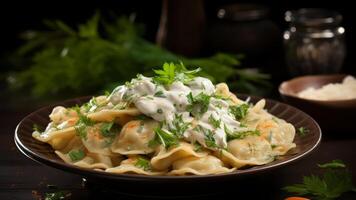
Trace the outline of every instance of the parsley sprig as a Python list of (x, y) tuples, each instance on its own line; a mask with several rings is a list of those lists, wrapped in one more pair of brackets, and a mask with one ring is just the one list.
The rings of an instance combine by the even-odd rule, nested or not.
[(87, 138), (87, 132), (86, 130), (88, 126), (92, 126), (96, 123), (89, 118), (78, 111), (77, 112), (79, 116), (79, 120), (77, 122), (75, 126), (75, 128), (77, 135), (86, 140)]
[(233, 140), (236, 139), (243, 139), (247, 137), (248, 136), (254, 135), (259, 136), (261, 134), (259, 130), (254, 130), (242, 131), (238, 131), (234, 132), (228, 129), (226, 125), (224, 126), (224, 130), (225, 132), (227, 137), (227, 141)]
[(150, 161), (144, 158), (140, 157), (139, 157), (136, 162), (135, 165), (137, 167), (144, 169), (146, 171), (147, 171), (151, 170), (151, 166)]
[(100, 132), (103, 137), (114, 137), (116, 135), (118, 131), (117, 127), (116, 127), (114, 122), (105, 122), (101, 124), (100, 128)]
[(303, 196), (311, 197), (312, 199), (323, 200), (330, 200), (339, 198), (343, 193), (347, 192), (352, 191), (356, 192), (356, 190), (352, 182), (352, 178), (351, 174), (347, 169), (345, 165), (342, 161), (338, 160), (334, 160), (329, 163), (322, 164), (318, 166), (325, 170), (321, 176), (312, 175), (303, 177), (303, 182), (299, 184), (296, 184), (282, 188), (284, 190), (290, 193), (294, 193)]
[(205, 143), (207, 147), (214, 148), (218, 148), (218, 146), (215, 140), (214, 135), (212, 131), (203, 127), (199, 125), (193, 129), (195, 130), (195, 131), (203, 133), (205, 137)]
[(239, 105), (231, 106), (229, 108), (229, 112), (234, 116), (236, 120), (240, 120), (244, 118), (247, 114), (248, 113), (249, 105), (247, 104), (243, 104)]
[(171, 146), (175, 146), (179, 144), (178, 141), (178, 137), (175, 135), (169, 132), (164, 130), (160, 127), (158, 127), (154, 129), (155, 135), (154, 139), (150, 141), (148, 145), (152, 147), (156, 146), (157, 145), (161, 144), (167, 149), (171, 147)]
[(165, 63), (163, 64), (163, 68), (160, 70), (154, 70), (154, 71), (156, 75), (153, 79), (156, 83), (164, 85), (169, 85), (173, 83), (175, 81), (182, 81), (183, 83), (187, 83), (192, 80), (195, 76), (200, 70), (200, 68), (198, 68), (194, 70), (187, 70), (183, 63), (175, 64), (171, 62), (172, 63)]
[(172, 122), (172, 127), (170, 127), (170, 131), (174, 134), (179, 138), (181, 138), (186, 130), (189, 128), (190, 124), (191, 123), (185, 122), (184, 121), (182, 117), (182, 113), (181, 115), (177, 114), (176, 113), (175, 117)]
[(211, 96), (208, 95), (202, 92), (195, 96), (190, 92), (187, 96), (187, 97), (189, 104), (187, 107), (187, 111), (191, 113), (192, 115), (196, 117), (200, 117), (206, 112), (207, 112), (210, 101)]
[(83, 150), (79, 149), (77, 150), (71, 150), (68, 154), (68, 155), (73, 162), (78, 161), (84, 158), (85, 156), (85, 152)]
[(309, 129), (308, 129), (305, 127), (299, 127), (297, 130), (298, 135), (302, 137), (303, 137), (307, 134), (309, 133)]
[(212, 116), (214, 115), (210, 115), (210, 117), (208, 119), (209, 123), (215, 128), (219, 128), (221, 123), (221, 119), (216, 119)]

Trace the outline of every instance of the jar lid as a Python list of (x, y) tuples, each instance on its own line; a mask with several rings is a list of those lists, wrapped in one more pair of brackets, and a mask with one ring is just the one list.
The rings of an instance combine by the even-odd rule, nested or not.
[(256, 20), (264, 18), (268, 16), (269, 10), (268, 8), (262, 5), (256, 4), (229, 4), (231, 5), (227, 5), (220, 8), (217, 13), (217, 17), (221, 19), (225, 19), (237, 21), (247, 21)]
[(311, 27), (331, 26), (338, 25), (342, 22), (342, 17), (338, 12), (325, 9), (311, 8), (304, 8), (302, 9), (291, 11), (287, 11), (285, 14), (285, 21), (292, 23), (296, 25)]

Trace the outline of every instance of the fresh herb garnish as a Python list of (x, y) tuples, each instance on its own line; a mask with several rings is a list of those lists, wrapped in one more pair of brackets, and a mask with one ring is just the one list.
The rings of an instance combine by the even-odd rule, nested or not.
[(45, 193), (45, 200), (61, 200), (66, 199), (66, 198), (71, 196), (71, 193), (70, 192), (62, 191), (58, 191), (56, 192), (51, 192)]
[(86, 130), (88, 126), (92, 126), (96, 123), (95, 122), (91, 120), (91, 119), (84, 115), (79, 112), (78, 111), (79, 119), (76, 124), (75, 127), (77, 135), (86, 140), (87, 138), (87, 134)]
[(151, 118), (145, 115), (142, 114), (137, 116), (134, 118), (137, 120), (146, 120), (151, 119)]
[(181, 115), (177, 114), (176, 113), (175, 117), (172, 122), (173, 127), (170, 127), (170, 131), (175, 134), (178, 138), (182, 137), (185, 131), (189, 128), (190, 124), (191, 123), (185, 122), (184, 121), (182, 117), (182, 113)]
[(100, 127), (100, 132), (103, 137), (114, 137), (117, 133), (117, 129), (115, 129), (114, 124), (115, 126), (114, 122), (103, 122)]
[(331, 162), (323, 164), (318, 164), (318, 167), (321, 168), (345, 168), (346, 166), (343, 161), (339, 160), (332, 160)]
[(197, 95), (194, 98), (193, 95), (191, 92), (187, 95), (187, 97), (189, 104), (187, 107), (187, 111), (191, 113), (192, 115), (196, 117), (200, 117), (206, 112), (207, 112), (210, 101), (210, 96), (202, 92)]
[(79, 149), (77, 150), (71, 150), (68, 154), (68, 155), (73, 162), (78, 161), (84, 158), (85, 156), (85, 154), (83, 150)]
[(210, 130), (202, 127), (202, 126), (199, 125), (193, 129), (196, 131), (201, 132), (204, 134), (205, 138), (205, 143), (207, 147), (214, 148), (218, 148), (218, 145), (216, 143), (213, 132)]
[(161, 91), (157, 91), (154, 95), (155, 97), (159, 97), (164, 98), (166, 97), (163, 92), (164, 91), (159, 90)]
[(236, 120), (240, 120), (244, 118), (247, 114), (248, 113), (249, 105), (247, 104), (243, 104), (239, 105), (231, 106), (229, 108), (229, 112), (234, 116)]
[(201, 144), (197, 142), (194, 142), (194, 151), (198, 152), (202, 151), (202, 147), (203, 148)]
[(150, 161), (144, 158), (140, 157), (139, 157), (136, 162), (135, 165), (137, 167), (144, 169), (146, 171), (151, 170), (151, 166)]
[(33, 125), (33, 129), (32, 127), (33, 131), (41, 133), (42, 132), (40, 127), (38, 126), (40, 125), (34, 124)]
[(339, 198), (343, 193), (347, 192), (352, 191), (356, 192), (356, 190), (352, 182), (352, 176), (343, 163), (338, 160), (335, 160), (330, 163), (326, 163), (318, 166), (324, 169), (324, 173), (320, 176), (312, 175), (303, 177), (303, 183), (291, 185), (292, 186), (287, 186), (282, 189), (290, 193), (294, 193), (303, 196), (311, 197), (312, 199), (325, 200), (330, 200)]
[(225, 97), (219, 94), (215, 94), (211, 97), (215, 97), (214, 98), (223, 100), (227, 101), (231, 101), (231, 98), (229, 97)]
[(149, 146), (153, 147), (159, 144), (161, 144), (167, 149), (172, 146), (175, 146), (179, 144), (178, 142), (178, 138), (173, 134), (162, 129), (160, 128), (162, 127), (158, 127), (154, 129), (155, 135), (154, 139), (149, 142)]
[(227, 137), (227, 141), (233, 140), (236, 139), (243, 139), (248, 136), (254, 135), (258, 136), (260, 135), (260, 131), (258, 130), (239, 131), (233, 132), (227, 128), (226, 124), (224, 127), (224, 131), (225, 131)]
[(300, 127), (296, 130), (298, 130), (297, 133), (302, 137), (304, 137), (308, 132), (309, 134), (309, 129), (308, 129), (304, 127)]
[(161, 70), (154, 70), (154, 71), (156, 75), (153, 79), (156, 83), (164, 85), (169, 85), (173, 83), (175, 81), (181, 81), (184, 83), (186, 83), (190, 81), (195, 77), (194, 75), (200, 71), (200, 67), (194, 70), (190, 70), (192, 71), (187, 70), (183, 63), (178, 64), (170, 63), (164, 63), (163, 65), (163, 69)]
[(209, 116), (208, 120), (211, 125), (213, 125), (214, 128), (219, 128), (221, 123), (221, 119), (216, 119), (212, 116), (214, 115), (210, 115), (210, 118)]

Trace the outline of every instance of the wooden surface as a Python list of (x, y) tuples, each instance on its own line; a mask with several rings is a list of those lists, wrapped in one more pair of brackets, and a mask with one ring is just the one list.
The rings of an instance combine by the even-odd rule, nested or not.
[[(0, 200), (15, 199), (38, 199), (39, 195), (49, 191), (57, 191), (48, 188), (48, 185), (55, 185), (61, 190), (69, 191), (72, 195), (67, 199), (96, 199), (100, 198), (117, 199), (142, 199), (142, 196), (137, 197), (140, 193), (140, 188), (137, 188), (137, 194), (124, 194), (105, 191), (101, 191), (95, 187), (89, 187), (84, 185), (80, 176), (44, 166), (33, 161), (24, 156), (16, 149), (13, 139), (14, 132), (16, 125), (27, 113), (23, 112), (2, 111), (0, 114), (1, 127), (0, 128)], [(244, 187), (234, 188), (234, 183), (227, 183), (224, 185), (217, 185), (217, 190), (218, 194), (210, 196), (215, 198), (222, 197), (227, 197), (232, 194), (240, 196), (249, 194), (251, 199), (282, 199), (288, 195), (279, 188), (301, 181), (303, 175), (307, 175), (318, 172), (316, 164), (326, 162), (335, 159), (341, 159), (345, 161), (353, 175), (353, 179), (356, 184), (356, 158), (355, 154), (356, 142), (356, 131), (353, 133), (324, 133), (324, 137), (321, 144), (318, 149), (309, 156), (292, 164), (275, 170), (267, 174), (262, 174), (256, 177), (251, 177), (250, 181), (243, 183)], [(356, 194), (348, 194), (340, 199), (356, 199)], [(194, 197), (194, 199), (204, 199), (207, 197)], [(164, 190), (164, 188), (156, 188), (159, 190)], [(151, 199), (158, 199), (156, 197)]]

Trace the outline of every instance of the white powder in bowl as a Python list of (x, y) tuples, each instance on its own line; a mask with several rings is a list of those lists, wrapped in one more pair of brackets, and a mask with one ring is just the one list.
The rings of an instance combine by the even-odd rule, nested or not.
[(312, 88), (308, 88), (298, 93), (298, 97), (302, 98), (318, 100), (339, 100), (356, 99), (356, 79), (352, 76), (346, 76), (342, 82), (343, 83), (332, 83), (325, 85), (322, 87), (318, 89)]

